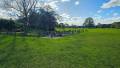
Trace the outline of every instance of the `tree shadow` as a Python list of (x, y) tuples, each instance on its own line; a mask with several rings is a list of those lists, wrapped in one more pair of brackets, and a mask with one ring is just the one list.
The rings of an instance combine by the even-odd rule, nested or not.
[[(0, 58), (0, 63), (2, 63), (6, 61), (7, 59), (15, 49), (16, 37), (16, 35), (14, 35), (11, 43), (7, 45), (4, 45), (6, 47), (4, 49), (0, 49), (0, 55), (1, 53)], [(4, 42), (0, 41), (2, 44), (3, 45), (3, 43), (7, 43), (8, 42)], [(0, 38), (3, 38), (4, 40), (5, 37), (5, 35)]]
[[(21, 39), (22, 44), (23, 44), (25, 45), (20, 45), (20, 42), (19, 45), (17, 41), (19, 40), (16, 35), (16, 33), (13, 37), (11, 42), (7, 45), (5, 45), (4, 49), (0, 49), (0, 66), (2, 66), (6, 68), (8, 68), (14, 65), (15, 66), (18, 68), (19, 67), (24, 63), (28, 63), (30, 61), (28, 60), (32, 58), (31, 53), (31, 49), (28, 44), (25, 37), (21, 37), (22, 41)], [(22, 46), (20, 49), (19, 46)]]

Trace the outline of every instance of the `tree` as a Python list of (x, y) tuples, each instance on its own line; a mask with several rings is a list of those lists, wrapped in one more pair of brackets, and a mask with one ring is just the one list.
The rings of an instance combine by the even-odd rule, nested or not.
[(18, 14), (15, 14), (20, 17), (24, 17), (25, 18), (24, 27), (23, 25), (24, 30), (24, 34), (27, 34), (27, 30), (29, 25), (29, 14), (34, 8), (35, 10), (36, 5), (38, 0), (3, 0), (4, 6), (4, 8), (11, 10), (15, 10)]
[(99, 23), (95, 26), (98, 28), (102, 28), (102, 24), (100, 23)]
[(93, 18), (89, 17), (87, 19), (86, 17), (85, 23), (84, 21), (83, 26), (88, 28), (95, 27), (94, 21)]
[(112, 22), (112, 27), (115, 28), (120, 28), (120, 22), (114, 22), (113, 24)]
[[(47, 32), (50, 31), (48, 32), (55, 31), (55, 29), (57, 22), (57, 16), (58, 14), (51, 8), (49, 6), (49, 9), (47, 5), (47, 7), (42, 8), (44, 7), (42, 7), (38, 9), (34, 10), (30, 13), (29, 17), (30, 21), (29, 19), (30, 23), (30, 27), (35, 30), (39, 31), (39, 33), (43, 32)], [(46, 11), (46, 9), (47, 9), (47, 10)], [(23, 20), (24, 20), (24, 19), (23, 18)]]
[(63, 29), (65, 28), (65, 24), (63, 23), (59, 23), (58, 26)]

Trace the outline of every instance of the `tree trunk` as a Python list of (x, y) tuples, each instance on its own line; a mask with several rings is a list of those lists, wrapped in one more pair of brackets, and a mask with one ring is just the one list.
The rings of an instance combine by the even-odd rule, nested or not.
[(29, 18), (27, 14), (25, 14), (25, 20), (23, 28), (24, 30), (24, 35), (26, 36), (28, 34), (29, 28)]

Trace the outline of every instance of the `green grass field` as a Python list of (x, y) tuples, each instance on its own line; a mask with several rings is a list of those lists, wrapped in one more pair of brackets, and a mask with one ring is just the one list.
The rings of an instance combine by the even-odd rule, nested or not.
[(78, 34), (75, 34), (73, 35), (60, 38), (55, 38), (49, 39), (51, 38), (29, 37), (25, 37), (25, 38), (18, 36), (17, 37), (11, 36), (0, 35), (0, 68), (120, 68), (120, 30), (118, 29), (89, 29), (87, 30), (89, 31)]

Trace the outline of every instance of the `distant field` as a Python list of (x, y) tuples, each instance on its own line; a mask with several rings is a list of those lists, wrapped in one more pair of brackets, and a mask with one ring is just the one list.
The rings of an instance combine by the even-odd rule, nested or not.
[(88, 29), (88, 31), (73, 35), (60, 38), (52, 38), (32, 37), (25, 37), (25, 38), (18, 36), (16, 37), (12, 36), (0, 35), (0, 68), (120, 68), (120, 29)]

